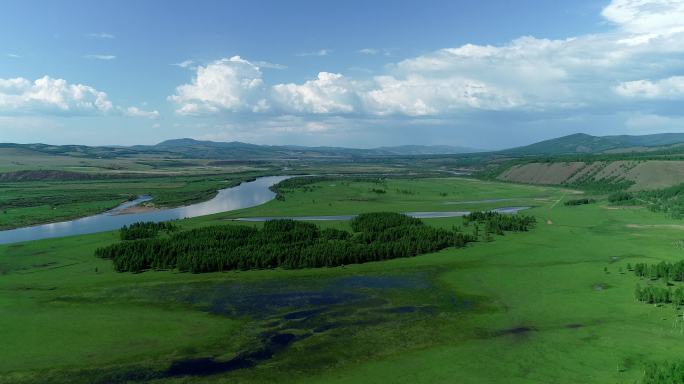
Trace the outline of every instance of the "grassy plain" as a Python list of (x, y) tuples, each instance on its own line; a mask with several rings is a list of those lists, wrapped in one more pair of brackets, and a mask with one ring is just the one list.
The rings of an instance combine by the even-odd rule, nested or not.
[[(494, 241), (412, 258), (325, 269), (247, 271), (196, 275), (176, 272), (114, 273), (109, 262), (93, 257), (94, 248), (117, 241), (115, 232), (0, 246), (0, 383), (57, 382), (115, 382), (140, 381), (182, 383), (248, 382), (323, 383), (633, 383), (639, 379), (644, 361), (678, 359), (684, 352), (682, 328), (673, 309), (634, 302), (633, 291), (639, 279), (626, 272), (626, 263), (681, 260), (682, 250), (676, 247), (684, 235), (680, 228), (660, 226), (679, 222), (641, 208), (613, 209), (604, 203), (567, 207), (561, 201), (577, 197), (566, 189), (453, 179), (393, 180), (381, 183), (325, 182), (285, 192), (285, 199), (245, 210), (181, 221), (184, 228), (215, 224), (237, 224), (226, 219), (251, 216), (349, 214), (380, 210), (397, 211), (465, 210), (527, 205), (540, 223), (532, 232), (502, 235)], [(228, 369), (220, 364), (261, 349), (265, 338), (275, 334), (289, 334), (296, 338), (288, 347), (274, 348), (272, 356), (243, 369)], [(201, 369), (194, 375), (178, 375), (170, 368), (187, 361), (218, 370)], [(449, 227), (463, 224), (460, 218), (425, 220), (430, 225)], [(347, 227), (346, 222), (320, 222), (320, 226)], [(452, 204), (489, 199), (513, 199), (507, 201)]]

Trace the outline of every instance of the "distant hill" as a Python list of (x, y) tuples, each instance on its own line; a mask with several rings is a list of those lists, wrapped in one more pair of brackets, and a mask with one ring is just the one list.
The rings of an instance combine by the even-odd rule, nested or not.
[(585, 153), (591, 154), (604, 153), (641, 152), (660, 150), (667, 149), (674, 146), (680, 145), (684, 145), (684, 133), (669, 133), (634, 136), (628, 135), (606, 136), (594, 136), (582, 133), (578, 133), (562, 137), (543, 141), (529, 145), (501, 151), (508, 154), (519, 155), (555, 155)]
[(478, 152), (476, 149), (443, 145), (428, 146), (418, 145), (411, 145), (365, 149), (334, 147), (280, 146), (260, 145), (238, 142), (223, 142), (203, 141), (184, 138), (164, 141), (153, 146), (136, 146), (131, 148), (139, 150), (157, 150), (182, 154), (187, 157), (195, 157), (217, 159), (270, 159), (307, 157), (308, 158), (326, 158), (382, 156), (456, 154)]
[(157, 157), (178, 159), (182, 158), (193, 159), (238, 160), (273, 160), (284, 159), (345, 158), (391, 156), (426, 155), (442, 155), (478, 152), (470, 148), (441, 145), (433, 146), (412, 145), (366, 149), (330, 147), (282, 146), (259, 145), (240, 142), (223, 142), (203, 141), (186, 138), (163, 141), (155, 145), (139, 145), (127, 147), (119, 146), (97, 146), (0, 143), (0, 153), (10, 154), (19, 151), (28, 156), (35, 155), (50, 155), (97, 159), (134, 158), (143, 155), (152, 155)]

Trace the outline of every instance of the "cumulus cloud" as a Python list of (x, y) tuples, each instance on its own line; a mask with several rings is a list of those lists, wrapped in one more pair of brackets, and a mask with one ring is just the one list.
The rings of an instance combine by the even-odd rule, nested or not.
[(21, 77), (5, 79), (0, 78), (0, 115), (41, 115), (50, 114), (67, 116), (76, 115), (102, 115), (106, 114), (148, 118), (159, 118), (159, 112), (142, 110), (136, 107), (130, 107), (126, 108), (114, 105), (109, 99), (107, 94), (90, 86), (81, 84), (71, 84), (63, 79), (57, 79), (47, 76), (32, 81)]
[[(321, 72), (314, 78), (301, 82), (266, 85), (262, 79), (259, 62), (250, 62), (239, 57), (219, 60), (205, 67), (200, 67), (192, 83), (180, 86), (171, 99), (179, 104), (178, 112), (186, 115), (198, 112), (243, 111), (307, 115), (436, 117), (461, 115), (466, 112), (489, 111), (516, 111), (540, 117), (602, 109), (631, 111), (640, 99), (674, 99), (684, 97), (684, 76), (670, 76), (684, 66), (684, 0), (614, 0), (602, 10), (603, 17), (615, 26), (608, 32), (557, 39), (523, 36), (501, 45), (466, 44), (438, 50), (387, 65), (381, 74), (374, 76), (357, 71), (358, 79), (339, 73)], [(366, 48), (357, 52), (374, 56), (383, 53), (382, 49)], [(328, 49), (302, 55), (328, 55)]]
[(495, 110), (512, 108), (520, 104), (515, 95), (478, 81), (457, 76), (435, 79), (416, 74), (412, 74), (402, 78), (398, 78), (391, 76), (380, 76), (375, 78), (377, 88), (371, 90), (364, 94), (365, 105), (368, 112), (382, 115), (393, 114), (400, 114), (412, 116), (422, 116), (443, 114), (470, 108), (474, 109)]
[(630, 98), (657, 99), (679, 99), (684, 98), (684, 76), (675, 76), (663, 79), (654, 82), (649, 80), (640, 80), (624, 82), (617, 86), (615, 90), (619, 95)]
[(0, 79), (0, 112), (17, 112), (21, 113), (42, 112), (71, 113), (90, 113), (94, 112), (105, 113), (113, 110), (113, 105), (108, 99), (107, 94), (87, 85), (79, 84), (70, 84), (62, 79), (56, 79), (45, 76), (34, 81), (23, 78)]
[(684, 2), (676, 0), (614, 0), (602, 10), (602, 15), (608, 20), (627, 31), (637, 33), (664, 33), (681, 32), (684, 28), (682, 21), (684, 18)]
[(320, 72), (316, 79), (307, 81), (300, 85), (292, 83), (288, 84), (280, 84), (273, 86), (273, 100), (280, 105), (283, 109), (301, 113), (349, 113), (354, 111), (357, 103), (357, 95), (354, 89), (354, 84), (340, 74), (325, 72)]
[(238, 56), (217, 60), (205, 66), (199, 66), (196, 71), (196, 75), (190, 84), (185, 84), (176, 88), (176, 93), (168, 98), (178, 105), (176, 112), (182, 115), (193, 115), (216, 112), (224, 110), (236, 112), (250, 110), (257, 112), (268, 108), (266, 101), (258, 99), (263, 90), (262, 73), (256, 65)]

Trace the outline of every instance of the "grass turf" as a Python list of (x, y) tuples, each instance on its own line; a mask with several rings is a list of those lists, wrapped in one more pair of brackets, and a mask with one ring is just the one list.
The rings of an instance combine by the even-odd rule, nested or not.
[[(206, 376), (160, 377), (153, 382), (252, 382), (381, 383), (391, 382), (532, 383), (564, 382), (631, 383), (638, 379), (644, 361), (679, 358), (684, 351), (673, 308), (635, 303), (632, 290), (640, 280), (625, 271), (627, 262), (681, 259), (681, 229), (652, 226), (677, 222), (643, 209), (610, 209), (603, 203), (569, 208), (556, 201), (573, 197), (567, 190), (455, 179), (391, 180), (384, 187), (386, 194), (371, 192), (376, 183), (322, 183), (306, 190), (289, 191), (284, 199), (246, 210), (181, 221), (184, 228), (227, 222), (225, 218), (274, 215), (348, 214), (377, 210), (411, 211), (466, 210), (508, 205), (536, 205), (529, 213), (539, 218), (538, 228), (529, 233), (509, 234), (490, 242), (413, 258), (327, 269), (251, 271), (197, 275), (168, 272), (116, 274), (109, 263), (91, 256), (95, 247), (116, 241), (116, 232), (0, 246), (0, 335), (6, 348), (0, 349), (0, 382), (31, 382), (39, 378), (57, 382), (92, 381), (112, 373), (142, 369), (159, 373), (178, 359), (211, 356), (225, 361), (254, 346), (262, 333), (282, 329), (300, 336), (321, 323), (339, 323), (337, 327), (305, 337), (254, 367)], [(331, 289), (363, 296), (363, 300), (326, 307), (323, 319), (286, 319), (288, 313), (309, 307), (265, 304), (263, 313), (242, 309), (231, 300), (240, 295), (321, 293)], [(514, 198), (507, 202), (449, 205), (444, 202), (482, 200), (491, 198)], [(444, 226), (461, 225), (461, 218), (426, 220), (431, 225)], [(350, 286), (344, 278), (377, 279)], [(324, 222), (319, 225), (345, 227), (345, 222)], [(211, 306), (220, 302), (224, 311), (212, 312)], [(420, 309), (403, 312), (396, 308)]]

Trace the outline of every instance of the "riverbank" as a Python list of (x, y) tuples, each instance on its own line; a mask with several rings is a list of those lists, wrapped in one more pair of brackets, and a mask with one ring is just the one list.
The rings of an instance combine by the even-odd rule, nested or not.
[[(189, 218), (251, 207), (262, 204), (274, 198), (276, 194), (270, 190), (271, 186), (289, 177), (287, 176), (265, 176), (245, 182), (240, 182), (235, 186), (222, 189), (217, 192), (215, 197), (208, 201), (190, 205), (166, 209), (152, 209), (136, 208), (135, 201), (147, 201), (152, 197), (141, 198), (123, 203), (119, 207), (106, 212), (73, 220), (19, 228), (4, 231), (0, 231), (0, 244), (6, 244), (43, 239), (94, 233), (114, 230), (136, 222), (146, 221), (159, 222)], [(135, 209), (142, 209), (138, 213)], [(121, 214), (127, 211), (131, 213)]]
[(216, 196), (218, 190), (234, 186), (259, 176), (265, 176), (264, 173), (247, 172), (226, 174), (141, 177), (136, 179), (120, 179), (73, 181), (40, 181), (0, 182), (0, 230), (7, 230), (43, 224), (57, 223), (103, 213), (113, 210), (138, 196), (145, 195), (154, 196), (154, 205), (161, 208), (173, 208), (209, 200)]

